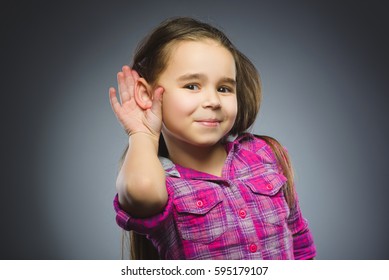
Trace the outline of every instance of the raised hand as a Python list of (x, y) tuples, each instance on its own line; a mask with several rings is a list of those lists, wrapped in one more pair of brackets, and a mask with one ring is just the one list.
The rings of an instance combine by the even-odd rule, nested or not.
[(123, 66), (122, 71), (117, 74), (120, 102), (117, 100), (115, 88), (111, 87), (109, 90), (109, 95), (111, 106), (118, 120), (128, 135), (131, 135), (139, 132), (149, 134), (158, 138), (160, 134), (162, 126), (162, 96), (164, 89), (161, 87), (157, 87), (154, 91), (143, 78), (140, 78), (137, 72), (128, 66)]

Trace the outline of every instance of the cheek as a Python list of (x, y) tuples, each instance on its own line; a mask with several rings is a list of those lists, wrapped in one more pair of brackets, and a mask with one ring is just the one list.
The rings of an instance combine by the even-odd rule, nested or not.
[(237, 115), (238, 109), (237, 102), (236, 98), (225, 104), (225, 110), (230, 118), (234, 120), (235, 120)]
[(194, 99), (188, 98), (185, 96), (181, 94), (172, 94), (166, 93), (168, 94), (164, 94), (162, 104), (163, 113), (171, 114), (178, 116), (189, 115), (195, 111), (196, 109), (196, 103)]

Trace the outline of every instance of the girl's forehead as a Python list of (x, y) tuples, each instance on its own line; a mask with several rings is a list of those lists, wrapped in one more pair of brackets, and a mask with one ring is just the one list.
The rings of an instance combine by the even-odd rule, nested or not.
[(229, 52), (221, 43), (213, 39), (207, 38), (201, 38), (203, 39), (193, 40), (188, 40), (190, 39), (176, 41), (171, 43), (170, 50), (171, 54), (175, 54), (179, 50), (185, 50), (189, 49), (193, 51), (194, 52), (197, 48), (199, 52), (200, 50), (204, 52), (206, 48), (212, 47), (216, 47), (221, 49), (219, 50), (227, 51)]
[(198, 71), (202, 70), (232, 72), (231, 74), (235, 75), (235, 62), (232, 53), (225, 47), (215, 40), (209, 39), (203, 39), (201, 40), (188, 40), (176, 42), (173, 46), (171, 46), (169, 57), (167, 61), (167, 69), (188, 71), (192, 69), (192, 71)]

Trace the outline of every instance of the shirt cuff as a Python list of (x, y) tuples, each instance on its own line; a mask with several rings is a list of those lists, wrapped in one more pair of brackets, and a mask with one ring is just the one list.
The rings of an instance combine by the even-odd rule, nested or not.
[(137, 218), (133, 217), (122, 209), (119, 202), (117, 193), (113, 202), (114, 208), (116, 212), (116, 221), (119, 226), (125, 230), (129, 231), (133, 230), (141, 234), (149, 234), (153, 229), (153, 231), (157, 228), (163, 226), (168, 219), (172, 216), (172, 212), (173, 204), (171, 196), (169, 194), (167, 203), (162, 212), (159, 213), (150, 217), (144, 218)]
[(313, 259), (316, 255), (316, 247), (314, 243), (312, 235), (309, 229), (307, 229), (307, 231), (303, 234), (294, 238), (294, 258), (297, 260), (304, 260)]

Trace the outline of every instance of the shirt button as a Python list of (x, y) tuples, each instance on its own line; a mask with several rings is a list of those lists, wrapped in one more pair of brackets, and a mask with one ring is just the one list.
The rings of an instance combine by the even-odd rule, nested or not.
[(239, 216), (242, 218), (245, 218), (247, 214), (248, 213), (244, 210), (242, 208), (239, 212)]
[(269, 190), (273, 189), (273, 186), (270, 184), (269, 184), (265, 187)]
[(203, 201), (199, 200), (196, 202), (197, 207), (199, 208), (203, 207)]
[(257, 245), (253, 243), (253, 245), (252, 243), (249, 247), (250, 252), (255, 253), (257, 250)]

